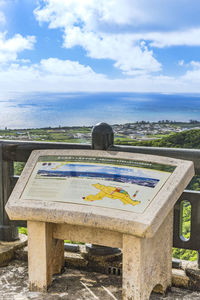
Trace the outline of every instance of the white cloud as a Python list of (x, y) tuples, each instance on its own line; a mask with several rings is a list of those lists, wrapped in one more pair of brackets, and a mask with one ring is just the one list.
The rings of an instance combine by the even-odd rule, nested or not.
[[(163, 19), (164, 13), (163, 7), (167, 7), (166, 0), (163, 0), (163, 6), (155, 0), (149, 2), (142, 0), (61, 0), (42, 0), (43, 5), (34, 12), (39, 22), (48, 22), (50, 28), (60, 28), (63, 33), (63, 47), (70, 48), (80, 44), (91, 58), (100, 59), (111, 59), (114, 66), (128, 76), (121, 78), (109, 79), (106, 75), (95, 73), (90, 66), (81, 64), (77, 61), (63, 60), (51, 57), (47, 59), (42, 59), (38, 64), (31, 64), (31, 61), (18, 60), (18, 54), (23, 51), (33, 49), (36, 40), (34, 36), (23, 36), (19, 34), (7, 38), (5, 33), (0, 33), (0, 81), (1, 99), (9, 99), (11, 95), (35, 92), (75, 92), (82, 91), (92, 92), (101, 91), (118, 92), (122, 91), (139, 92), (200, 92), (200, 62), (192, 60), (189, 64), (179, 60), (179, 66), (187, 67), (186, 73), (182, 76), (162, 76), (157, 73), (162, 68), (161, 64), (156, 58), (151, 47), (165, 47), (173, 45), (200, 45), (200, 21), (196, 28), (186, 26), (181, 29), (177, 26), (173, 31), (167, 30), (157, 30), (157, 25), (172, 20), (169, 11), (165, 12), (167, 17)], [(173, 6), (174, 1), (168, 0), (169, 7)], [(181, 1), (177, 0), (175, 6)]]
[(43, 5), (35, 10), (35, 16), (40, 23), (45, 22), (49, 22), (49, 28), (60, 28), (63, 32), (63, 45), (67, 48), (72, 48), (73, 46), (80, 45), (86, 50), (89, 57), (97, 59), (110, 59), (114, 61), (114, 66), (120, 69), (124, 74), (131, 75), (143, 74), (160, 71), (162, 68), (161, 64), (156, 58), (151, 48), (155, 47), (159, 48), (184, 45), (189, 46), (200, 46), (200, 5), (196, 5), (196, 0), (164, 0), (160, 1), (154, 0), (149, 1), (141, 0), (73, 0), (40, 0)]
[(13, 63), (9, 65), (4, 65), (0, 70), (0, 85), (1, 95), (2, 99), (10, 97), (10, 93), (33, 92), (41, 91), (48, 92), (79, 91), (95, 90), (95, 86), (100, 86), (102, 89), (101, 82), (107, 79), (103, 74), (97, 74), (88, 66), (82, 65), (75, 61), (64, 60), (60, 60), (56, 58), (50, 58), (48, 59), (43, 59), (39, 64), (25, 65), (21, 65), (17, 63)]
[(15, 61), (17, 58), (18, 53), (23, 51), (24, 50), (29, 50), (33, 49), (34, 44), (36, 40), (34, 36), (30, 36), (24, 37), (19, 34), (15, 34), (12, 38), (8, 39), (6, 39), (6, 33), (0, 33), (0, 63), (4, 63), (10, 61)]
[(188, 63), (184, 63), (186, 62), (184, 60), (180, 60), (179, 62), (178, 60), (178, 65), (182, 67), (183, 67), (183, 66), (191, 71), (195, 70), (200, 69), (200, 62), (198, 61), (193, 61), (193, 60)]
[(187, 72), (182, 76), (182, 80), (186, 82), (192, 82), (193, 85), (200, 85), (200, 61), (192, 61), (186, 65), (188, 66), (186, 67), (190, 67), (192, 69), (187, 70)]
[[(64, 37), (64, 47), (70, 48), (76, 45), (80, 45), (85, 48), (88, 52), (88, 56), (95, 58), (110, 58), (116, 60), (121, 58), (122, 56), (128, 60), (133, 61), (137, 59), (132, 52), (133, 51), (138, 48), (141, 52), (140, 61), (145, 57), (144, 52), (148, 53), (148, 54), (152, 59), (151, 67), (156, 66), (156, 70), (159, 70), (160, 68), (159, 64), (153, 56), (153, 51), (148, 50), (147, 45), (144, 49), (143, 45), (149, 42), (150, 47), (162, 48), (166, 47), (177, 46), (200, 46), (200, 27), (192, 29), (186, 30), (182, 30), (167, 32), (153, 32), (145, 33), (147, 32), (139, 33), (109, 34), (107, 33), (87, 32), (79, 27), (75, 26), (66, 29)], [(130, 55), (132, 55), (132, 60), (130, 59)], [(132, 63), (133, 68), (135, 63)]]
[[(0, 70), (0, 89), (1, 91), (0, 100), (5, 100), (13, 97), (16, 99), (18, 94), (19, 95), (26, 93), (47, 92), (107, 92), (158, 92), (177, 93), (196, 92), (200, 93), (200, 67), (192, 67), (193, 69), (186, 72), (184, 76), (177, 77), (149, 75), (141, 73), (134, 77), (111, 79), (102, 74), (98, 74), (93, 71), (91, 67), (82, 65), (75, 61), (64, 60), (60, 60), (56, 58), (42, 59), (41, 62), (37, 64), (22, 65), (15, 63), (4, 65)], [(190, 64), (197, 65), (198, 62)]]
[(191, 61), (189, 65), (190, 65), (195, 69), (200, 69), (200, 62), (198, 61)]
[[(186, 74), (182, 76), (182, 80), (186, 81), (187, 82), (192, 82), (194, 86), (195, 83), (199, 85), (200, 85), (200, 69), (194, 69), (196, 70), (191, 70), (186, 72)], [(192, 92), (193, 92), (192, 88), (191, 91)]]
[[(186, 27), (200, 26), (200, 22), (199, 18), (200, 8), (198, 0), (164, 0), (160, 1), (154, 0), (149, 1), (143, 0), (80, 0), (40, 0), (41, 6), (36, 9), (37, 20), (49, 22), (52, 28), (56, 28), (60, 27), (65, 28), (70, 25), (74, 24), (78, 20), (83, 22), (89, 31), (94, 30), (94, 24), (95, 26), (95, 31), (99, 28), (101, 32), (104, 24), (111, 25), (131, 25), (131, 28), (137, 30), (142, 28), (145, 31), (152, 31), (152, 29), (159, 28), (163, 31), (169, 30), (173, 28), (180, 29)], [(105, 31), (109, 31), (111, 29), (107, 26)], [(119, 27), (114, 29), (118, 31)]]
[(64, 61), (57, 58), (51, 58), (47, 59), (42, 59), (39, 66), (36, 67), (47, 74), (65, 76), (67, 76), (74, 77), (72, 76), (81, 77), (87, 76), (87, 77), (95, 75), (94, 71), (88, 66), (84, 66), (79, 63), (80, 62), (67, 60)]
[(65, 47), (70, 48), (76, 45), (80, 45), (84, 47), (87, 51), (88, 55), (92, 58), (101, 59), (111, 59), (115, 61), (114, 66), (120, 69), (125, 73), (131, 75), (134, 71), (142, 70), (148, 72), (153, 72), (161, 70), (161, 65), (153, 56), (153, 52), (148, 50), (144, 44), (140, 44), (134, 40), (132, 36), (128, 34), (127, 35), (117, 34), (119, 35), (105, 34), (99, 34), (91, 32), (86, 32), (82, 31), (79, 27), (74, 27), (66, 31), (67, 32), (64, 44)]
[(162, 33), (160, 32), (152, 32), (148, 34), (144, 34), (143, 37), (144, 39), (152, 41), (151, 44), (152, 47), (156, 47), (160, 48), (172, 46), (200, 46), (200, 27), (197, 28), (189, 29), (175, 31)]
[(86, 0), (79, 1), (79, 0), (45, 0), (41, 2), (46, 6), (38, 7), (35, 11), (39, 21), (43, 22), (44, 21), (50, 22), (50, 27), (53, 28), (62, 27), (64, 28), (76, 22), (78, 19), (86, 24), (88, 30), (93, 29), (93, 25), (99, 26), (99, 23), (104, 22), (108, 23), (123, 24), (129, 24), (134, 20), (140, 23), (144, 18), (144, 12), (140, 8), (134, 7), (132, 10), (131, 0)]
[(114, 66), (122, 70), (125, 74), (130, 75), (134, 74), (139, 71), (148, 72), (156, 72), (161, 70), (161, 65), (155, 58), (152, 51), (142, 44), (130, 34), (126, 33), (121, 34), (110, 31), (103, 28), (106, 24), (126, 24), (133, 21), (135, 19), (139, 20), (143, 14), (142, 10), (138, 10), (135, 8), (132, 14), (129, 9), (131, 1), (127, 0), (108, 1), (104, 0), (99, 1), (95, 0), (92, 1), (88, 0), (81, 1), (75, 0), (64, 1), (58, 0), (48, 0), (43, 8), (38, 8), (35, 12), (38, 22), (49, 22), (49, 28), (60, 28), (64, 30), (64, 41), (63, 45), (67, 48), (71, 48), (74, 46), (79, 45), (86, 49), (88, 57), (99, 59), (110, 59), (114, 61)]

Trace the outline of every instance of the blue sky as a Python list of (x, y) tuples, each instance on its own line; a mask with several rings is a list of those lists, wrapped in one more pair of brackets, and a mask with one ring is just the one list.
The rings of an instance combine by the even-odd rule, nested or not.
[[(0, 0), (0, 104), (0, 111), (11, 113), (6, 101), (19, 101), (23, 106), (23, 101), (34, 94), (52, 93), (109, 92), (186, 93), (200, 93), (200, 4), (199, 0), (97, 0)], [(25, 113), (27, 109), (17, 106), (15, 112)]]
[[(37, 92), (106, 91), (161, 92), (200, 92), (200, 4), (198, 0), (179, 0), (175, 1), (169, 0), (158, 1), (130, 0), (42, 0), (38, 1), (32, 0), (0, 0), (0, 76), (4, 85), (3, 92), (7, 94), (9, 81), (9, 93)], [(10, 83), (13, 79), (16, 83)], [(55, 82), (54, 87), (51, 82)]]

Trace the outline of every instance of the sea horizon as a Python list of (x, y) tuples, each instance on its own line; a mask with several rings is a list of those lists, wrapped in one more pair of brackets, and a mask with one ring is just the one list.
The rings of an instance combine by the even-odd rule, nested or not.
[(38, 93), (26, 95), (18, 98), (0, 102), (0, 128), (19, 129), (73, 126), (93, 126), (100, 122), (105, 122), (111, 124), (117, 124), (132, 123), (140, 121), (159, 122), (157, 121), (166, 120), (180, 122), (188, 122), (192, 120), (200, 121), (200, 94), (181, 94), (153, 93), (109, 92), (85, 93)]

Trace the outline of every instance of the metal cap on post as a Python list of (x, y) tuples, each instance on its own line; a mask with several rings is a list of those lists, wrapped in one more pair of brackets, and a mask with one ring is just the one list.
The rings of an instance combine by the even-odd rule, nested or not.
[(112, 127), (108, 124), (103, 122), (101, 123), (99, 123), (93, 127), (92, 134), (92, 149), (99, 150), (108, 150), (109, 147), (113, 146), (114, 142), (114, 135)]
[[(114, 133), (112, 128), (109, 124), (102, 122), (95, 125), (92, 130), (92, 149), (97, 150), (107, 150), (114, 145)], [(121, 253), (120, 249), (116, 248), (109, 247), (91, 244), (92, 245), (88, 244), (86, 246), (87, 251), (92, 255), (102, 256), (109, 255), (113, 255)]]

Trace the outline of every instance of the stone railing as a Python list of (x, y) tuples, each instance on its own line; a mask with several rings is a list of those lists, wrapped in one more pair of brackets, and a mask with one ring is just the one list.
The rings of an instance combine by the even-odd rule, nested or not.
[[(3, 140), (0, 141), (0, 240), (5, 241), (12, 241), (18, 239), (18, 233), (17, 226), (26, 226), (26, 222), (9, 220), (4, 208), (7, 201), (18, 178), (14, 174), (14, 162), (26, 162), (33, 150), (46, 149), (91, 149), (140, 153), (170, 157), (194, 161), (195, 171), (195, 175), (200, 175), (200, 150), (192, 149), (164, 148), (154, 147), (122, 146), (114, 145), (114, 134), (112, 128), (108, 124), (100, 123), (95, 126), (92, 131), (92, 144), (81, 144), (59, 143), (39, 142)], [(173, 247), (194, 250), (200, 252), (200, 192), (185, 190), (177, 202), (174, 208), (174, 234)], [(187, 239), (182, 234), (183, 210), (183, 201), (188, 201), (191, 208), (190, 237), (191, 238)], [(199, 260), (199, 268), (200, 266), (200, 258)]]

